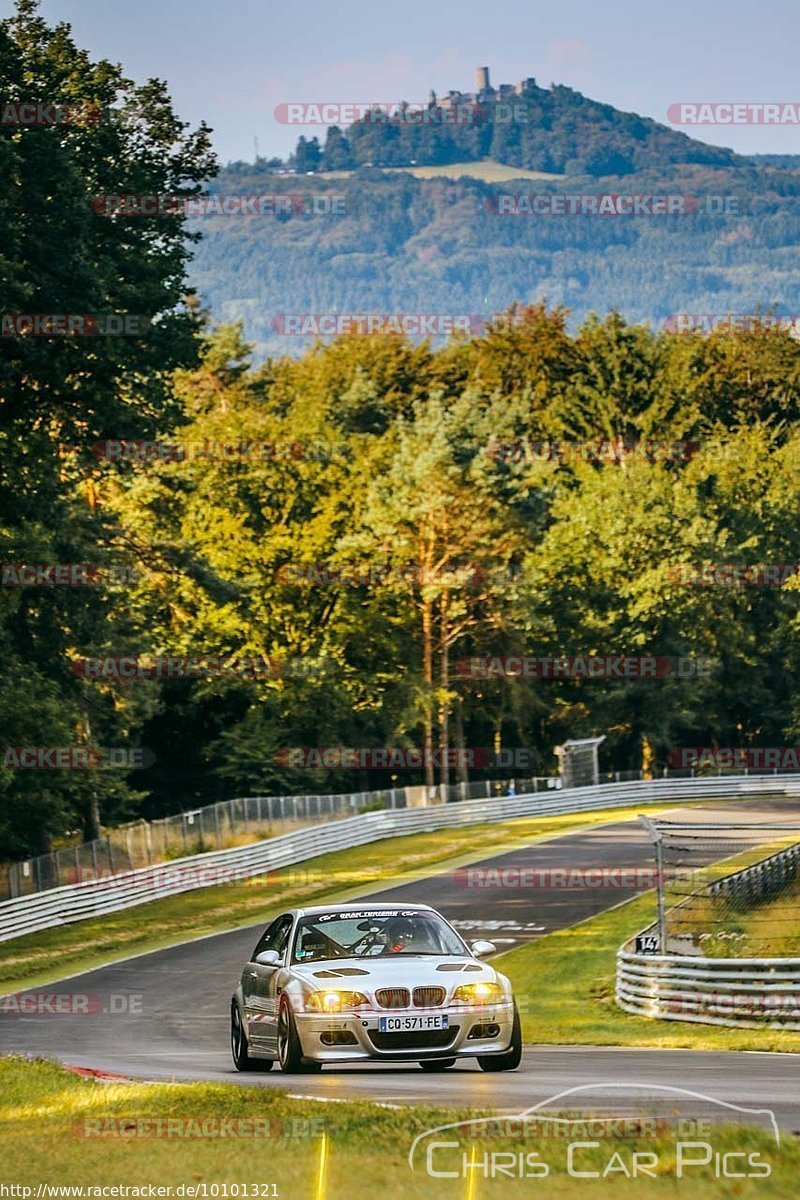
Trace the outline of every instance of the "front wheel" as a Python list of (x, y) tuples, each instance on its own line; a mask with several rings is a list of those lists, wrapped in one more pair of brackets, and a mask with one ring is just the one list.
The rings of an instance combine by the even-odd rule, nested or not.
[(517, 1007), (515, 1001), (511, 1042), (508, 1050), (500, 1054), (478, 1056), (477, 1060), (481, 1069), (486, 1072), (494, 1072), (514, 1070), (520, 1065), (522, 1054), (522, 1045), (521, 1024)]
[(452, 1057), (451, 1058), (434, 1060), (423, 1060), (419, 1062), (421, 1069), (426, 1072), (440, 1072), (453, 1066), (456, 1062), (456, 1058)]
[(277, 1030), (277, 1040), (278, 1056), (282, 1072), (289, 1074), (319, 1072), (322, 1064), (303, 1057), (301, 1045), (293, 1014), (287, 1001), (280, 1005)]
[(249, 1048), (240, 1010), (238, 1004), (233, 1000), (231, 1007), (231, 1049), (234, 1065), (238, 1071), (270, 1070), (274, 1063), (270, 1060), (260, 1060), (252, 1058), (249, 1053)]

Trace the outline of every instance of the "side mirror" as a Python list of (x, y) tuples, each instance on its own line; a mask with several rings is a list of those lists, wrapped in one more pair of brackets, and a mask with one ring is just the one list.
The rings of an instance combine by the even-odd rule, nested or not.
[(477, 958), (487, 958), (497, 952), (495, 944), (487, 940), (479, 940), (472, 943), (470, 948), (473, 955)]
[(264, 950), (256, 956), (254, 961), (258, 964), (266, 966), (278, 966), (281, 961), (281, 956), (276, 950)]

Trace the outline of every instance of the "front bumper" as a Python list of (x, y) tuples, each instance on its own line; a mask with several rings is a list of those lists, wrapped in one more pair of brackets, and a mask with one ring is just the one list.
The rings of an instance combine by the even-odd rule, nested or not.
[[(474, 1056), (505, 1052), (511, 1043), (514, 1011), (513, 1001), (493, 1005), (463, 1006), (428, 1010), (406, 1010), (389, 1013), (377, 1010), (331, 1015), (305, 1012), (295, 1013), (295, 1022), (304, 1057), (319, 1062), (338, 1062), (372, 1060), (397, 1061)], [(447, 1014), (449, 1025), (447, 1030), (417, 1030), (399, 1033), (379, 1033), (380, 1016), (437, 1016)]]

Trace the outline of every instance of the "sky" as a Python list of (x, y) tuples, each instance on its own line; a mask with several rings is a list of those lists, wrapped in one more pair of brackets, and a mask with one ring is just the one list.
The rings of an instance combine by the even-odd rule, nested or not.
[[(195, 125), (203, 118), (213, 127), (215, 148), (221, 160), (253, 160), (256, 138), (260, 155), (286, 157), (301, 133), (325, 135), (325, 129), (302, 129), (277, 122), (274, 108), (287, 102), (424, 101), (432, 86), (439, 94), (453, 88), (472, 90), (476, 66), (489, 65), (493, 85), (533, 76), (542, 87), (561, 82), (591, 97), (669, 124), (666, 109), (678, 102), (800, 102), (796, 67), (800, 9), (797, 0), (772, 0), (766, 5), (747, 0), (672, 0), (665, 4), (627, 0), (571, 0), (548, 4), (538, 0), (434, 0), (402, 0), (384, 4), (359, 0), (135, 0), (42, 0), (43, 16), (71, 23), (77, 43), (93, 55), (119, 61), (137, 82), (153, 76), (167, 79), (178, 115)], [(800, 125), (695, 128), (687, 131), (705, 141), (748, 153), (800, 153)], [(8, 16), (13, 4), (0, 0), (0, 12)]]

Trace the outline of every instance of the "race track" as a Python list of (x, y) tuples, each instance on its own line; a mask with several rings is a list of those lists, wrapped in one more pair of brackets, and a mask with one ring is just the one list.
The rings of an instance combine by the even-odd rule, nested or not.
[[(232, 1067), (228, 1046), (229, 997), (263, 925), (185, 943), (88, 972), (38, 990), (43, 993), (87, 997), (88, 1013), (0, 1013), (0, 1053), (18, 1052), (59, 1058), (67, 1064), (146, 1079), (207, 1080), (287, 1089), (294, 1095), (332, 1099), (369, 1098), (386, 1103), (431, 1102), (518, 1112), (568, 1089), (592, 1084), (597, 1090), (561, 1102), (560, 1108), (588, 1106), (614, 1112), (653, 1102), (653, 1086), (672, 1085), (734, 1104), (773, 1109), (781, 1127), (800, 1132), (800, 1055), (572, 1047), (527, 1047), (518, 1072), (486, 1075), (469, 1061), (439, 1075), (423, 1074), (415, 1064), (327, 1067), (316, 1076), (283, 1076), (280, 1072), (237, 1074)], [(424, 902), (439, 908), (468, 938), (489, 937), (502, 950), (590, 916), (633, 895), (634, 886), (570, 889), (560, 886), (490, 888), (466, 886), (467, 874), (460, 870), (369, 894), (372, 898)], [(513, 873), (518, 869), (651, 867), (651, 845), (637, 823), (615, 823), (542, 842), (478, 864)], [(750, 803), (679, 810), (670, 815), (693, 821), (737, 818), (764, 821), (788, 816), (781, 801)], [(733, 1120), (737, 1113), (696, 1102), (692, 1112)]]

